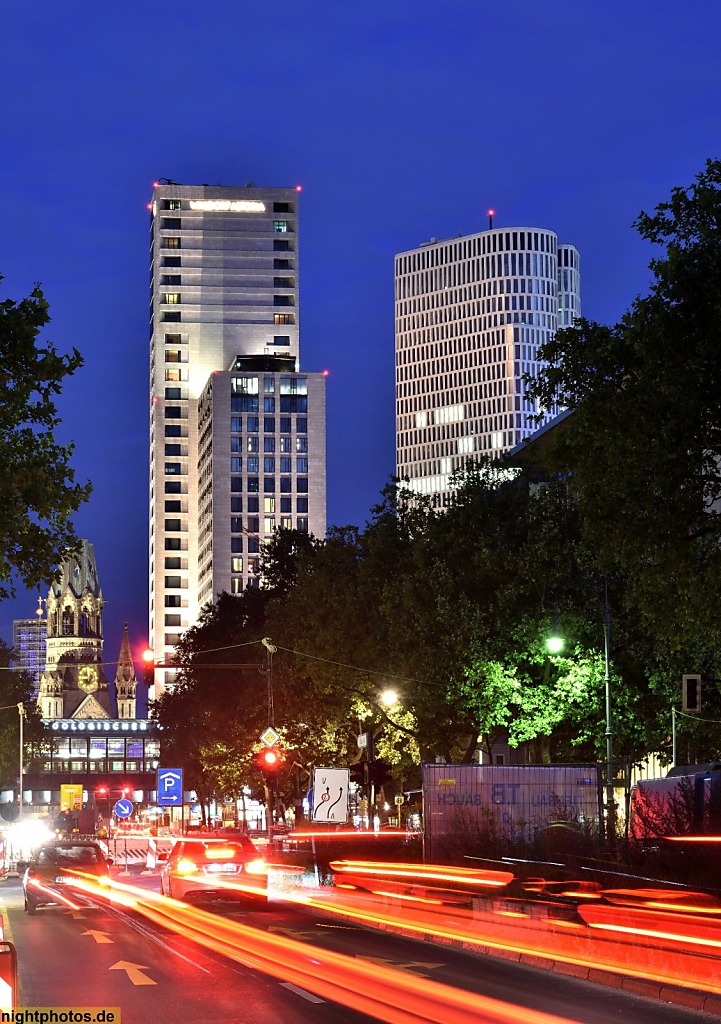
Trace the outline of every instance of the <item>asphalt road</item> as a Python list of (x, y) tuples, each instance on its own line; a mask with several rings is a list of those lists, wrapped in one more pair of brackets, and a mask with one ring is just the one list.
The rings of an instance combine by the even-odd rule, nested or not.
[[(114, 907), (86, 905), (77, 913), (59, 907), (41, 908), (34, 917), (23, 913), (21, 888), (16, 879), (0, 885), (0, 896), (7, 907), (12, 939), (18, 948), (22, 1004), (26, 1006), (121, 1006), (124, 1024), (161, 1024), (183, 1020), (184, 1024), (231, 1021), (258, 1024), (360, 1024), (371, 1019), (200, 947), (137, 916)], [(470, 954), (322, 918), (309, 911), (274, 903), (268, 911), (250, 910), (224, 902), (208, 906), (215, 914), (320, 947), (406, 972), (416, 977), (420, 988), (425, 978), (522, 1007), (543, 1011), (586, 1024), (697, 1024), (717, 1018), (527, 966)], [(158, 877), (146, 876), (126, 880), (157, 891)]]

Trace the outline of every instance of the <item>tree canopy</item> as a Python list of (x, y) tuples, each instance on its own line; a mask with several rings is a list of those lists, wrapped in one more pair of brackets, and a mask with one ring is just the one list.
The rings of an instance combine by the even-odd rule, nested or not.
[(90, 484), (77, 484), (70, 462), (75, 446), (57, 444), (54, 430), (60, 423), (54, 398), (60, 394), (64, 379), (82, 366), (82, 358), (75, 348), (71, 354), (60, 354), (51, 343), (40, 344), (37, 337), (49, 321), (48, 304), (37, 285), (28, 297), (18, 302), (8, 299), (0, 302), (0, 507), (0, 599), (15, 595), (18, 578), (28, 589), (49, 582), (67, 550), (78, 542), (70, 517), (90, 495)]

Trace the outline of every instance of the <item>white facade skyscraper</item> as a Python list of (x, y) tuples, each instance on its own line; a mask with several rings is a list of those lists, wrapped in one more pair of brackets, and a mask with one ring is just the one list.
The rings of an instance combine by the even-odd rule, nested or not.
[[(395, 257), (396, 456), (396, 474), (418, 493), (432, 495), (434, 504), (447, 505), (452, 496), (451, 474), (464, 467), (469, 458), (500, 455), (536, 429), (537, 405), (526, 397), (523, 376), (538, 372), (537, 352), (561, 326), (568, 326), (580, 313), (580, 264), (578, 250), (572, 245), (559, 245), (553, 231), (526, 227), (490, 230), (442, 241), (433, 241)], [(547, 410), (548, 419), (558, 411)]]
[[(196, 622), (201, 607), (224, 590), (235, 594), (257, 583), (258, 552), (275, 528), (286, 526), (325, 536), (325, 380), (322, 374), (299, 373), (298, 298), (298, 189), (155, 184), (151, 205), (150, 624), (149, 639), (157, 661), (169, 661), (182, 631)], [(156, 691), (175, 679), (171, 669), (156, 669)]]

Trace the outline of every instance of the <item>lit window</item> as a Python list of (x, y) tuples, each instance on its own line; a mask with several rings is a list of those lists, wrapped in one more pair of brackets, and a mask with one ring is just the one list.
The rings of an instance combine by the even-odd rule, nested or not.
[(249, 477), (247, 480), (247, 488), (248, 492), (253, 493), (259, 492), (259, 477)]
[(181, 200), (177, 199), (162, 199), (162, 210), (181, 210)]
[(274, 313), (273, 320), (274, 325), (293, 325), (295, 322), (295, 315), (286, 313)]
[(165, 380), (169, 382), (182, 380), (182, 370), (173, 368), (169, 368), (165, 370)]
[(235, 577), (231, 579), (231, 594), (236, 595), (242, 593), (243, 589), (243, 580), (239, 578)]
[(161, 242), (161, 247), (167, 249), (177, 249), (181, 248), (181, 241), (180, 237), (164, 237)]
[(264, 513), (269, 514), (275, 513), (275, 497), (264, 497)]
[(275, 220), (273, 223), (273, 231), (279, 233), (288, 233), (288, 222), (284, 220)]
[(275, 531), (275, 518), (272, 516), (266, 516), (264, 519), (264, 532), (266, 535), (271, 534)]
[(308, 442), (307, 437), (296, 437), (296, 452), (301, 453), (307, 453), (308, 449)]
[[(289, 453), (292, 451), (291, 442), (291, 437), (280, 437), (280, 453)], [(285, 471), (281, 469), (281, 473)], [(284, 470), (288, 472), (291, 470)]]
[(282, 517), (280, 521), (280, 525), (281, 529), (288, 530), (292, 530), (292, 517)]
[(180, 474), (182, 471), (182, 464), (174, 462), (170, 463), (165, 463), (165, 474), (167, 475)]
[(254, 456), (249, 456), (247, 460), (248, 473), (259, 473), (259, 458)]
[(280, 377), (280, 395), (303, 395), (307, 394), (307, 378), (303, 377)]
[(300, 532), (308, 532), (308, 519), (304, 517), (299, 517), (297, 520), (297, 530)]
[(165, 362), (181, 362), (181, 358), (182, 352), (175, 350), (165, 350)]
[(231, 557), (231, 572), (236, 573), (243, 573), (243, 557)]
[(259, 437), (248, 436), (246, 439), (246, 450), (249, 452), (259, 452)]
[(231, 380), (231, 389), (233, 393), (240, 394), (258, 395), (259, 381), (257, 377), (233, 377)]

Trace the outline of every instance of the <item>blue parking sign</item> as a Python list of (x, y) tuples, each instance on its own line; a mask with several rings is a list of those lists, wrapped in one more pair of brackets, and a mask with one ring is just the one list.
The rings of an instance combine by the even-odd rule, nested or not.
[(165, 768), (157, 770), (157, 788), (158, 804), (166, 806), (180, 806), (183, 802), (183, 776), (182, 769), (178, 768)]

